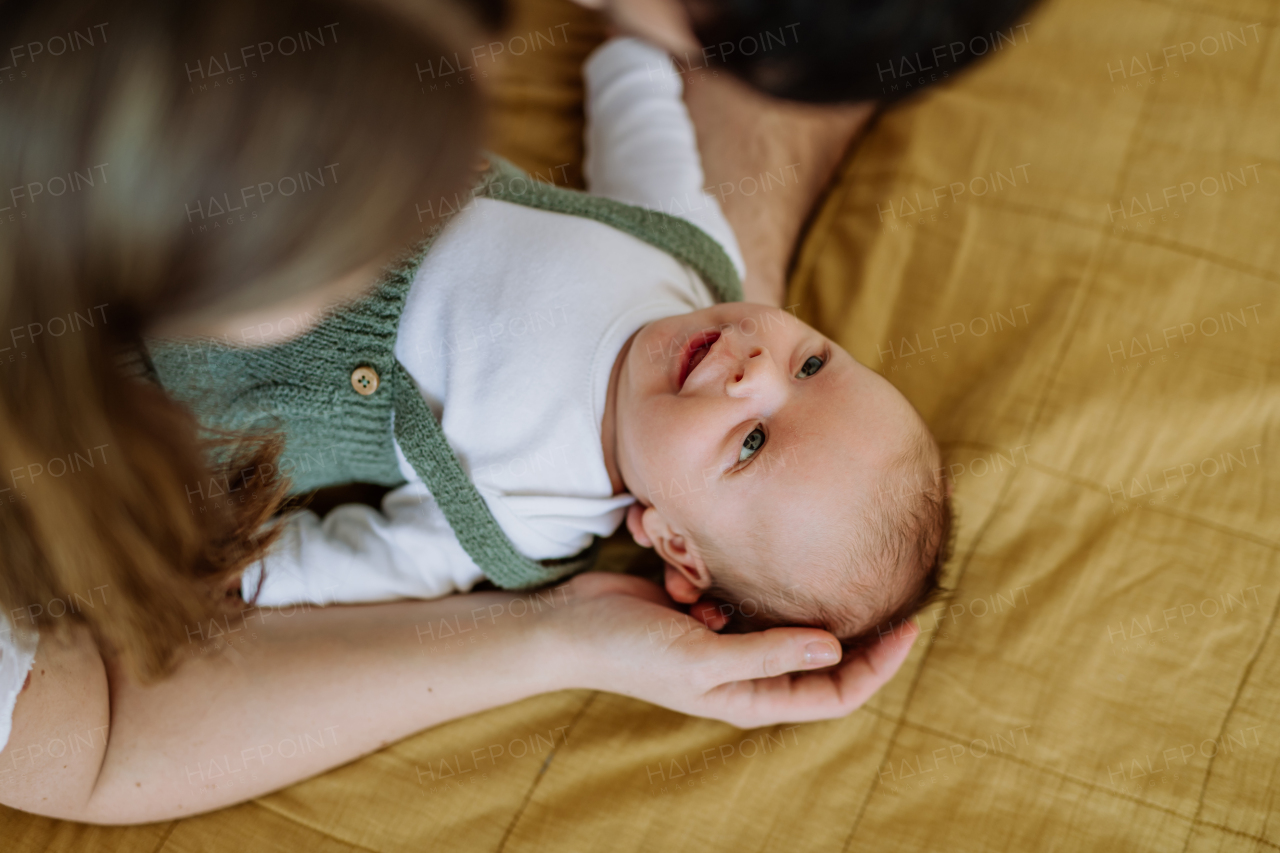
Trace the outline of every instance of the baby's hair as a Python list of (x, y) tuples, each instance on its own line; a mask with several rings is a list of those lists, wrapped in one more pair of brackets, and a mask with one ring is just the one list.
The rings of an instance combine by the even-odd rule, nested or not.
[[(944, 486), (940, 494), (922, 493), (925, 518), (916, 518), (915, 532), (921, 561), (924, 571), (914, 592), (893, 611), (874, 625), (850, 637), (840, 637), (842, 645), (846, 650), (855, 650), (867, 647), (904, 626), (906, 621), (950, 592), (941, 585), (942, 569), (952, 556), (954, 545), (953, 512), (949, 496)], [(912, 536), (912, 530), (901, 530), (904, 538)]]

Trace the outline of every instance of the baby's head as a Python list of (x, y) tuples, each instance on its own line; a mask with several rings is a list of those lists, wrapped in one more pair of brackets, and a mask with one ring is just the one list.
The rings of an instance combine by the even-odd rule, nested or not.
[(951, 524), (938, 447), (917, 412), (893, 386), (815, 330), (781, 309), (743, 303), (727, 303), (650, 323), (635, 335), (621, 363), (616, 383), (616, 461), (624, 483), (639, 502), (628, 511), (627, 525), (639, 544), (654, 547), (666, 563), (666, 587), (673, 599), (686, 603), (709, 599), (727, 604), (737, 629), (796, 623), (823, 627), (853, 645), (875, 637), (882, 627), (911, 615), (935, 593)]

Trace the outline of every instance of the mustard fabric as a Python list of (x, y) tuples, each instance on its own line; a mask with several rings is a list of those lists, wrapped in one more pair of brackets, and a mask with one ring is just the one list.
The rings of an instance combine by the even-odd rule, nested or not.
[[(1280, 759), (1280, 637), (1274, 628), (1280, 597), (1280, 261), (1275, 234), (1280, 203), (1280, 18), (1269, 0), (1049, 0), (987, 62), (956, 82), (882, 116), (850, 157), (803, 244), (791, 288), (801, 312), (904, 390), (939, 436), (954, 474), (959, 537), (947, 574), (953, 598), (920, 617), (926, 632), (897, 678), (848, 720), (745, 732), (602, 693), (551, 694), (438, 727), (293, 788), (219, 813), (161, 825), (107, 830), (0, 812), (0, 834), (10, 851), (583, 851), (1280, 850), (1276, 773)], [(510, 35), (543, 32), (542, 46), (510, 61), (498, 81), (494, 147), (528, 170), (577, 182), (581, 158), (579, 61), (602, 35), (596, 22), (563, 0), (518, 2)]]

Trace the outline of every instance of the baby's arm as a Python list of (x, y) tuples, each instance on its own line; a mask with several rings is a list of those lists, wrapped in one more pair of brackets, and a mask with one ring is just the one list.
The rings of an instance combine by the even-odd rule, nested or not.
[(741, 277), (744, 273), (742, 255), (733, 232), (714, 197), (703, 190), (704, 178), (692, 122), (681, 96), (684, 83), (666, 53), (635, 38), (613, 39), (591, 55), (584, 67), (586, 90), (586, 160), (584, 169), (589, 193), (675, 215), (694, 223), (721, 244)]
[[(440, 510), (422, 483), (413, 483), (392, 491), (383, 500), (382, 511), (358, 503), (339, 506), (322, 518), (307, 510), (286, 517), (280, 539), (261, 563), (246, 573), (242, 588), (246, 599), (258, 593), (256, 603), (267, 608), (300, 604), (361, 603), (406, 598), (436, 598), (456, 592), (466, 592), (482, 576), (461, 547)], [(261, 591), (257, 590), (259, 576), (263, 577)]]

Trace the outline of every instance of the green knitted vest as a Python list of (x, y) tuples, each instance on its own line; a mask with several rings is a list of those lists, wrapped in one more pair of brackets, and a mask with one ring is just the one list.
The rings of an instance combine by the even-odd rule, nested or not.
[[(522, 556), (509, 541), (449, 447), (436, 418), (393, 353), (403, 303), (417, 269), (435, 237), (431, 235), (402, 262), (388, 271), (373, 294), (330, 314), (303, 335), (273, 346), (247, 347), (212, 339), (150, 340), (149, 353), (156, 377), (172, 396), (190, 405), (208, 429), (234, 433), (265, 431), (282, 433), (286, 441), (277, 472), (290, 478), (292, 495), (356, 481), (392, 487), (403, 484), (392, 436), (429, 489), (467, 553), (496, 585), (510, 589), (531, 588), (589, 567), (596, 548), (570, 559), (538, 562)], [(694, 269), (722, 302), (742, 299), (739, 277), (720, 245), (694, 225), (674, 216), (534, 181), (509, 162), (490, 154), (491, 166), (473, 191), (479, 196), (597, 220), (653, 245)], [(380, 378), (376, 392), (364, 397), (353, 389), (352, 372), (359, 367), (371, 367)], [(189, 487), (192, 496), (217, 497), (217, 482)]]

